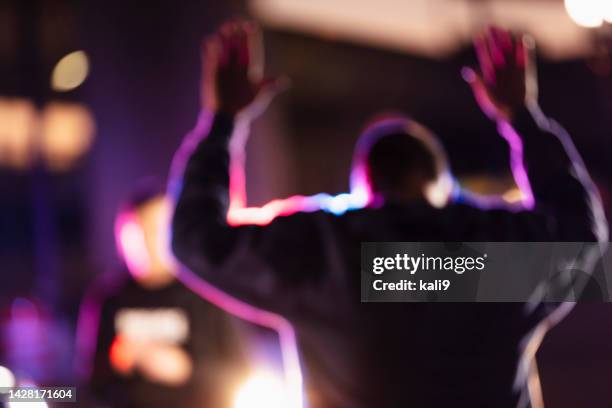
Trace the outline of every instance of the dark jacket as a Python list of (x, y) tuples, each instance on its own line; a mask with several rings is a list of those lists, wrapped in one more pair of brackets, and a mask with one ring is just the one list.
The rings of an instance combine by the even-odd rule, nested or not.
[(421, 203), (350, 211), (339, 217), (325, 212), (301, 213), (277, 218), (267, 226), (229, 226), (226, 221), (229, 197), (229, 143), (234, 124), (232, 118), (217, 113), (207, 135), (191, 135), (202, 138), (187, 163), (173, 221), (173, 247), (178, 258), (195, 273), (225, 291), (257, 306), (283, 315), (294, 325), (303, 361), (310, 407), (369, 407), (516, 406), (519, 397), (513, 387), (522, 341), (544, 317), (539, 312), (527, 313), (523, 304), (360, 303), (360, 242), (372, 241), (595, 241), (603, 230), (593, 230), (594, 221), (602, 221), (598, 199), (586, 172), (563, 134), (554, 122), (542, 119), (539, 126), (527, 111), (520, 113), (512, 126), (523, 138), (524, 156), (538, 211), (483, 210), (467, 203), (456, 202), (440, 209)]

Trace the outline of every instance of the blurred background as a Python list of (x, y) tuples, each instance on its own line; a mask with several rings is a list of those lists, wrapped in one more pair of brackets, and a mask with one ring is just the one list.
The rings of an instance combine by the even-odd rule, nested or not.
[[(507, 147), (475, 104), (468, 86), (461, 80), (460, 67), (477, 62), (470, 43), (472, 34), (489, 22), (533, 34), (538, 45), (541, 104), (545, 112), (567, 127), (600, 189), (609, 215), (612, 205), (612, 1), (595, 0), (261, 0), (128, 2), (112, 0), (0, 0), (0, 365), (9, 366), (17, 375), (43, 385), (67, 385), (76, 383), (73, 367), (74, 341), (78, 311), (85, 292), (98, 276), (121, 267), (114, 240), (114, 220), (121, 203), (142, 177), (166, 178), (171, 159), (183, 136), (195, 123), (199, 107), (200, 46), (202, 37), (214, 31), (223, 20), (233, 17), (251, 17), (263, 25), (268, 74), (287, 74), (293, 84), (254, 125), (248, 148), (247, 177), (249, 204), (254, 205), (294, 194), (335, 193), (346, 191), (352, 148), (362, 126), (381, 110), (407, 113), (436, 131), (447, 148), (453, 171), (464, 185), (479, 192), (505, 194), (509, 201), (516, 198), (507, 163)], [(612, 304), (582, 304), (546, 338), (538, 358), (544, 401), (548, 407), (612, 407)]]

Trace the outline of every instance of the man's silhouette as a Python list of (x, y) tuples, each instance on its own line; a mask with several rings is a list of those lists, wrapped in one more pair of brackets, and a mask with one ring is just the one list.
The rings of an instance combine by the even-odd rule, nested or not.
[(567, 135), (539, 112), (527, 40), (493, 28), (477, 40), (482, 75), (468, 69), (464, 73), (483, 111), (495, 122), (511, 147), (511, 164), (517, 183), (525, 193), (524, 207), (518, 211), (491, 207), (486, 211), (466, 194), (442, 195), (435, 190), (446, 169), (438, 144), (422, 127), (406, 119), (385, 119), (368, 128), (356, 151), (357, 178), (366, 181), (347, 198), (366, 205), (339, 216), (325, 211), (301, 212), (278, 218), (266, 226), (228, 224), (230, 149), (239, 148), (242, 125), (267, 102), (275, 84), (257, 77), (252, 65), (254, 28), (248, 24), (228, 24), (206, 42), (204, 55), (203, 110), (200, 125), (188, 140), (194, 150), (186, 164), (173, 222), (173, 247), (178, 258), (196, 274), (231, 294), (260, 307), (281, 314), (294, 324), (305, 368), (310, 407), (378, 407), (517, 406), (521, 395), (513, 384), (526, 338), (544, 318), (539, 307), (527, 313), (523, 304), (506, 304), (360, 303), (360, 242), (390, 241), (583, 241), (608, 240), (598, 195)]
[(175, 279), (178, 266), (171, 254), (168, 240), (171, 205), (168, 197), (155, 188), (148, 187), (137, 190), (123, 206), (116, 220), (117, 245), (125, 262), (127, 271), (110, 279), (103, 277), (90, 290), (81, 310), (78, 338), (80, 367), (92, 394), (91, 406), (134, 407), (166, 407), (174, 405), (187, 408), (207, 406), (224, 407), (230, 404), (229, 390), (243, 377), (246, 366), (232, 317), (194, 294)]

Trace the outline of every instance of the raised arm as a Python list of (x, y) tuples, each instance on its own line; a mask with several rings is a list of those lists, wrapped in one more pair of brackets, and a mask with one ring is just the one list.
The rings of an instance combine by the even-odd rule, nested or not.
[(196, 253), (213, 262), (225, 254), (234, 243), (230, 242), (235, 234), (231, 233), (226, 219), (230, 203), (230, 166), (231, 150), (238, 151), (243, 148), (250, 118), (263, 108), (270, 98), (269, 83), (262, 80), (260, 68), (256, 66), (254, 52), (258, 35), (255, 27), (247, 23), (226, 23), (218, 33), (206, 39), (203, 47), (202, 102), (202, 111), (196, 127), (185, 139), (175, 158), (171, 172), (170, 191), (176, 198), (176, 207), (173, 222), (173, 248), (183, 263)]
[[(265, 227), (254, 225), (236, 225), (228, 220), (230, 204), (230, 160), (233, 154), (241, 154), (249, 119), (261, 110), (270, 99), (273, 83), (269, 81), (263, 82), (253, 67), (253, 45), (257, 33), (252, 26), (245, 24), (230, 24), (206, 42), (204, 50), (204, 71), (202, 88), (204, 109), (197, 127), (185, 140), (176, 157), (169, 187), (177, 199), (172, 228), (172, 245), (177, 258), (192, 272), (182, 271), (182, 281), (192, 288), (204, 286), (203, 280), (226, 293), (255, 306), (271, 311), (288, 310), (284, 301), (293, 301), (285, 296), (287, 285), (298, 284), (299, 259), (304, 259), (299, 242), (313, 235), (314, 222), (305, 222), (301, 216), (284, 217)], [(239, 202), (238, 209), (244, 210)]]
[(555, 221), (559, 240), (608, 242), (607, 224), (598, 192), (568, 133), (558, 124), (544, 115), (538, 105), (537, 79), (535, 67), (533, 40), (527, 36), (513, 36), (510, 32), (492, 27), (474, 40), (481, 71), (477, 73), (469, 68), (464, 69), (464, 78), (471, 84), (476, 100), (485, 114), (497, 123), (500, 134), (506, 139), (510, 148), (510, 164), (517, 185), (524, 194), (523, 206), (528, 209), (535, 208), (551, 215)]

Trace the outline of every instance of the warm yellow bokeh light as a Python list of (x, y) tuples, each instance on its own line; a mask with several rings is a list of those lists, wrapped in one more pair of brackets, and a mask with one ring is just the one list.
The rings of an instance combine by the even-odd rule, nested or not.
[(53, 71), (51, 79), (51, 88), (56, 91), (63, 92), (73, 90), (82, 84), (86, 78), (89, 72), (89, 61), (87, 55), (84, 51), (75, 51), (65, 56), (58, 62)]
[(63, 103), (55, 102), (46, 106), (42, 113), (41, 120), (41, 131), (39, 145), (40, 155), (52, 170), (61, 171), (70, 168), (74, 162), (86, 153), (92, 145), (95, 127), (93, 118), (89, 110), (84, 105), (73, 103)]
[(518, 203), (523, 201), (526, 197), (524, 193), (517, 187), (510, 189), (503, 194), (502, 196), (503, 200), (509, 203)]
[(0, 98), (0, 165), (20, 169), (28, 168), (33, 160), (34, 152), (34, 140), (38, 124), (38, 114), (33, 104), (29, 101), (25, 99), (16, 99)]

